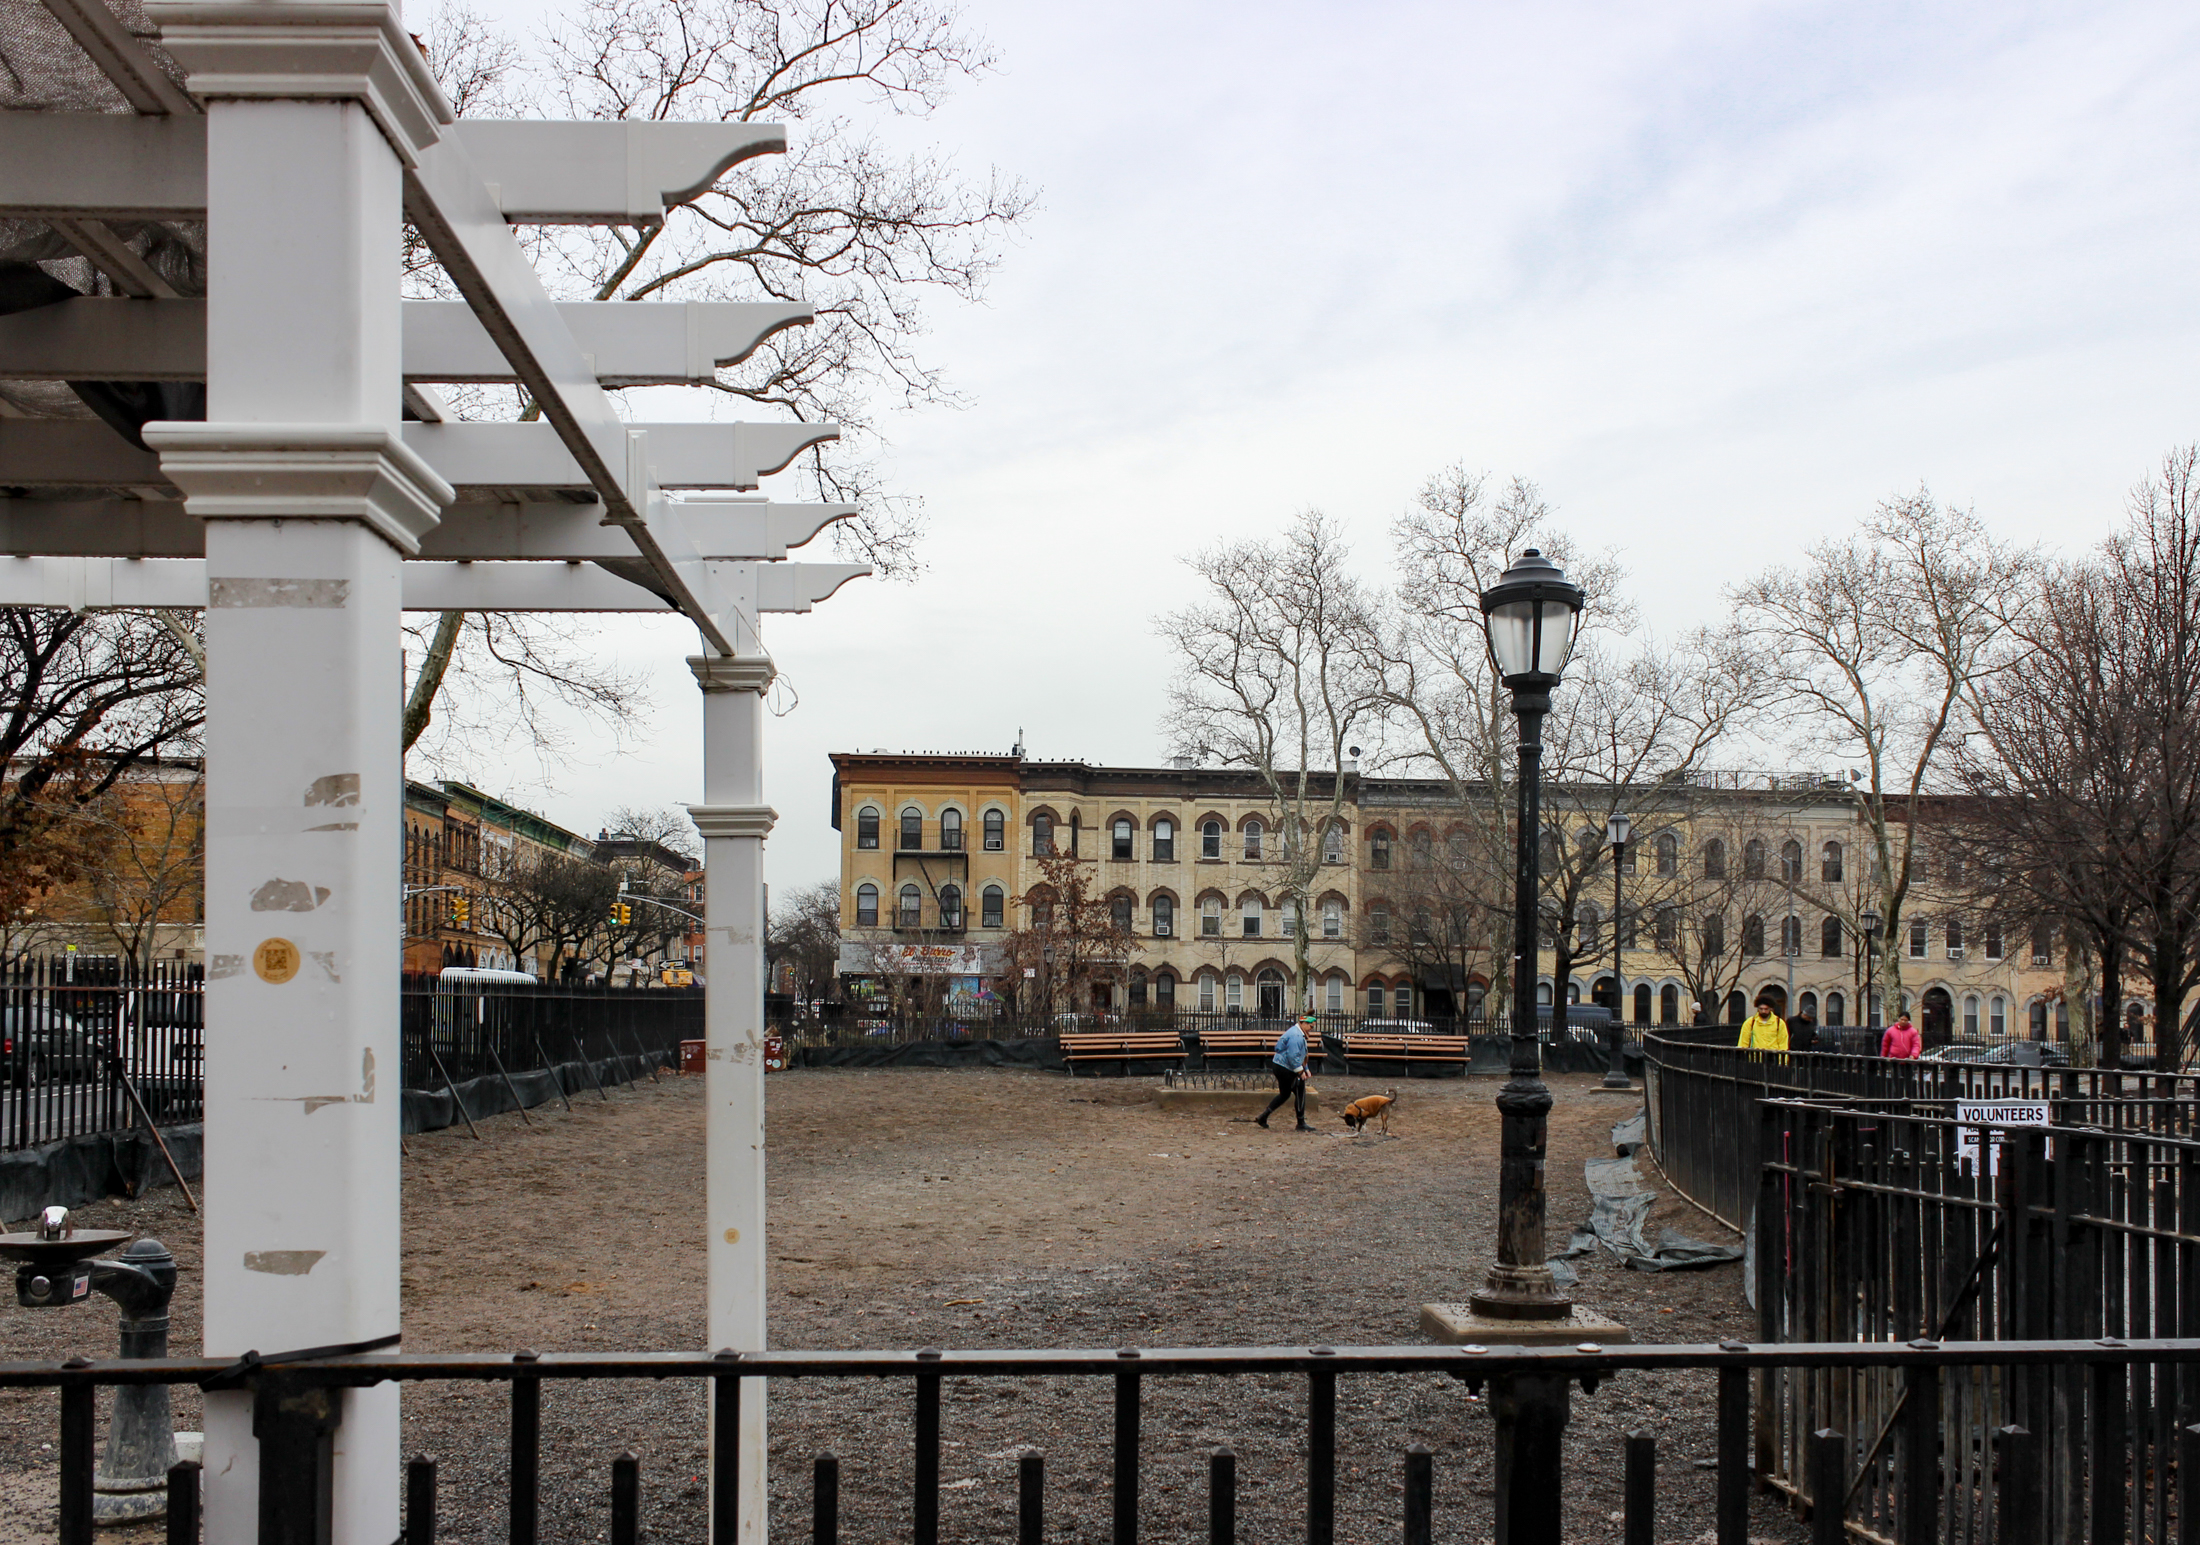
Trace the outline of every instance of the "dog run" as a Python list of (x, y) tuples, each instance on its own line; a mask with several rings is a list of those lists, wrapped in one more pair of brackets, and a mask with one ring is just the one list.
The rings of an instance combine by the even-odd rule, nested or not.
[[(1493, 1253), (1498, 1126), (1492, 1078), (1393, 1082), (1323, 1075), (1316, 1133), (1158, 1107), (1155, 1082), (991, 1070), (775, 1072), (769, 1080), (771, 1344), (789, 1348), (1412, 1343), (1422, 1302), (1458, 1300), (1480, 1282)], [(697, 1348), (703, 1337), (701, 1081), (670, 1078), (545, 1111), (412, 1138), (404, 1169), (406, 1350)], [(1046, 1452), (1049, 1539), (1092, 1545), (1108, 1539), (1110, 1396), (1103, 1380), (950, 1381), (943, 1403), (943, 1540), (1013, 1540), (1016, 1450), (1030, 1444)], [(1206, 1453), (1226, 1441), (1239, 1452), (1240, 1539), (1280, 1541), (1304, 1533), (1302, 1380), (1151, 1380), (1145, 1396), (1143, 1538), (1204, 1539)], [(550, 1385), (542, 1397), (544, 1539), (593, 1543), (606, 1531), (610, 1463), (627, 1449), (640, 1455), (648, 1539), (702, 1542), (702, 1401), (692, 1385)], [(1413, 1441), (1435, 1448), (1437, 1539), (1476, 1545), (1490, 1536), (1490, 1419), (1458, 1382), (1428, 1376), (1348, 1379), (1339, 1391), (1339, 1542), (1395, 1540), (1400, 1454)], [(912, 1421), (903, 1384), (775, 1382), (770, 1393), (774, 1538), (807, 1540), (811, 1458), (830, 1447), (841, 1459), (843, 1540), (908, 1539)], [(1618, 1541), (1622, 1436), (1640, 1428), (1660, 1439), (1660, 1539), (1696, 1541), (1712, 1524), (1713, 1393), (1708, 1379), (1630, 1374), (1572, 1402), (1567, 1539)], [(501, 1388), (426, 1385), (405, 1394), (405, 1446), (442, 1462), (441, 1539), (503, 1541), (507, 1397)], [(1706, 1342), (1754, 1333), (1737, 1266), (1650, 1275), (1590, 1255), (1574, 1295), (1647, 1341)], [(55, 1476), (51, 1393), (0, 1391), (0, 1545), (51, 1540)], [(1550, 1128), (1550, 1236), (1555, 1247), (1589, 1211), (1582, 1162), (1611, 1158), (1610, 1127), (1636, 1107), (1591, 1093), (1596, 1075), (1556, 1075)], [(174, 1350), (197, 1351), (199, 1235), (171, 1187), (78, 1210), (81, 1225), (132, 1228), (168, 1242), (185, 1268), (174, 1311)], [(7, 1357), (111, 1354), (114, 1315), (98, 1310), (8, 1317)], [(1644, 1158), (1659, 1225), (1722, 1241), (1731, 1237), (1676, 1197)], [(1396, 1087), (1390, 1140), (1336, 1116)], [(1760, 1499), (1753, 1538), (1802, 1540), (1786, 1515)], [(102, 1534), (117, 1545), (152, 1545), (156, 1525)], [(178, 1427), (198, 1425), (196, 1393), (178, 1391)]]

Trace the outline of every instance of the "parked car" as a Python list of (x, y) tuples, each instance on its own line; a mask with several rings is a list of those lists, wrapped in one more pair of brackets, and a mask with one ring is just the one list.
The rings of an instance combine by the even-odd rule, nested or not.
[(2053, 1043), (2033, 1042), (2008, 1042), (1992, 1046), (1975, 1043), (1951, 1042), (1925, 1053), (1922, 1060), (1956, 1063), (2025, 1066), (2030, 1067), (2068, 1067), (2069, 1061), (2066, 1049)]
[(65, 1013), (10, 1007), (0, 1011), (0, 1070), (19, 1089), (58, 1079), (69, 1080), (94, 1076), (107, 1053), (104, 1039), (93, 1029)]
[(1362, 1020), (1350, 1027), (1350, 1031), (1382, 1035), (1427, 1035), (1436, 1033), (1434, 1025), (1427, 1021), (1412, 1019), (1370, 1019)]

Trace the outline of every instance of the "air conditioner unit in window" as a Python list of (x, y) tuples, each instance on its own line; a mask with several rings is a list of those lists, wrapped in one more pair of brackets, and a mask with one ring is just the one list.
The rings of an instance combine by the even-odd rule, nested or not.
[(1170, 937), (1172, 930), (1171, 924), (1166, 923), (1157, 923), (1154, 927), (1154, 933), (1156, 937)]
[(1965, 953), (1964, 946), (1951, 946), (1947, 951), (1947, 958), (1953, 961), (1963, 960)]

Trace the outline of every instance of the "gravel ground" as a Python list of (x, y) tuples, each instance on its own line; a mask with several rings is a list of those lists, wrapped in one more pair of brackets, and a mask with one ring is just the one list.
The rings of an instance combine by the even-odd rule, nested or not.
[[(772, 1345), (782, 1348), (1412, 1343), (1421, 1302), (1460, 1300), (1482, 1279), (1494, 1237), (1497, 1079), (1406, 1083), (1389, 1138), (1346, 1136), (1333, 1111), (1384, 1081), (1323, 1077), (1324, 1127), (1313, 1135), (1155, 1109), (1149, 1084), (999, 1070), (814, 1071), (771, 1075)], [(700, 1081), (670, 1079), (484, 1124), (478, 1145), (461, 1129), (411, 1139), (405, 1184), (407, 1350), (694, 1348), (702, 1343)], [(1108, 1538), (1111, 1390), (1104, 1380), (949, 1381), (943, 1397), (943, 1537), (1012, 1540), (1018, 1448), (1046, 1453), (1049, 1539), (1091, 1545)], [(1153, 1540), (1205, 1538), (1205, 1454), (1225, 1441), (1238, 1451), (1241, 1539), (1289, 1539), (1304, 1529), (1302, 1380), (1148, 1380), (1144, 1410), (1143, 1535)], [(628, 1448), (642, 1457), (645, 1531), (659, 1542), (702, 1540), (702, 1402), (693, 1385), (551, 1384), (543, 1393), (543, 1522), (547, 1540), (591, 1542), (607, 1532), (610, 1461)], [(1446, 1376), (1346, 1378), (1339, 1396), (1339, 1542), (1367, 1545), (1396, 1538), (1403, 1448), (1420, 1441), (1436, 1449), (1437, 1538), (1474, 1545), (1490, 1537), (1491, 1429), (1485, 1406)], [(907, 1385), (778, 1382), (770, 1392), (774, 1536), (807, 1537), (810, 1459), (825, 1447), (842, 1457), (842, 1538), (855, 1543), (907, 1538), (912, 1424)], [(1574, 1400), (1566, 1479), (1569, 1540), (1617, 1540), (1622, 1435), (1649, 1429), (1661, 1445), (1660, 1541), (1711, 1538), (1712, 1379), (1630, 1374)], [(498, 1388), (413, 1386), (406, 1395), (405, 1448), (441, 1459), (443, 1537), (473, 1545), (502, 1540), (507, 1397)], [(1655, 1342), (1707, 1342), (1751, 1332), (1738, 1267), (1649, 1275), (1585, 1257), (1576, 1298)], [(0, 1392), (0, 1545), (51, 1537), (55, 1400), (49, 1393)], [(1551, 1131), (1551, 1237), (1588, 1214), (1581, 1162), (1610, 1156), (1609, 1129), (1631, 1105), (1594, 1092), (1595, 1076), (1559, 1076)], [(197, 1351), (198, 1229), (173, 1188), (79, 1210), (81, 1222), (156, 1234), (183, 1264), (173, 1350)], [(112, 1350), (112, 1319), (97, 1310), (44, 1314), (9, 1309), (0, 1357), (45, 1358)], [(1730, 1239), (1704, 1215), (1668, 1197), (1649, 1224)], [(1804, 1538), (1783, 1511), (1759, 1498), (1752, 1533), (1768, 1541)], [(117, 1545), (152, 1545), (158, 1527), (109, 1534)], [(177, 1425), (197, 1425), (196, 1392), (181, 1391)]]

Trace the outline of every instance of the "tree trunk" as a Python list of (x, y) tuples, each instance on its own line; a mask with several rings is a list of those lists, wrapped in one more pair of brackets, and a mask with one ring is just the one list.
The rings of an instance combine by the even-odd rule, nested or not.
[(436, 629), (408, 695), (402, 718), (401, 753), (408, 752), (431, 721), (433, 703), (449, 666), (465, 615), (462, 611), (446, 611), (440, 614)]

